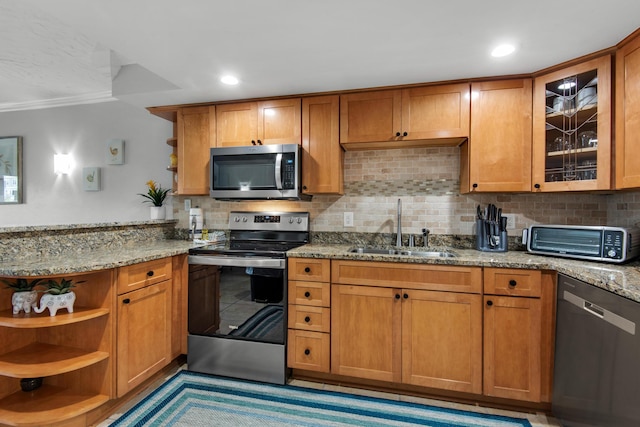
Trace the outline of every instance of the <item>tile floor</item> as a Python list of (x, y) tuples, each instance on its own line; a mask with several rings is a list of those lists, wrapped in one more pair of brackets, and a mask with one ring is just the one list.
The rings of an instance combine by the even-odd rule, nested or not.
[[(546, 415), (541, 413), (525, 413), (457, 403), (391, 393), (379, 392), (367, 390), (293, 379), (289, 384), (308, 388), (341, 392), (400, 401), (416, 403), (441, 407), (483, 413), (494, 414), (528, 419), (533, 427), (563, 427), (560, 423), (552, 417)], [(95, 427), (106, 427), (133, 406), (181, 369), (187, 369), (185, 364), (168, 373), (135, 396), (115, 413), (105, 420)]]

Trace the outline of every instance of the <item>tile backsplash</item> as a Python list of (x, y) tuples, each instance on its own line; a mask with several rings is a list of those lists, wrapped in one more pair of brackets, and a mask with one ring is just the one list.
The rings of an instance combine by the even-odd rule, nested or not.
[[(312, 219), (311, 228), (314, 232), (337, 231), (368, 233), (396, 233), (397, 198), (402, 199), (402, 224), (404, 233), (420, 234), (422, 228), (428, 228), (432, 234), (446, 234), (467, 235), (474, 233), (476, 206), (492, 203), (503, 209), (503, 213), (512, 215), (516, 229), (509, 229), (509, 236), (520, 235), (522, 229), (537, 223), (555, 224), (608, 225), (633, 226), (640, 221), (640, 192), (515, 194), (503, 193), (460, 195), (459, 191), (460, 155), (458, 147), (433, 147), (389, 150), (352, 151), (345, 152), (345, 194), (341, 196), (314, 196), (311, 202), (267, 201), (227, 202), (214, 200), (208, 197), (195, 197), (179, 196), (173, 197), (173, 212), (180, 228), (188, 228), (188, 213), (183, 208), (185, 199), (190, 198), (193, 206), (204, 208), (206, 226), (211, 229), (226, 229), (230, 211), (309, 211)], [(354, 227), (344, 227), (344, 212), (353, 212)]]

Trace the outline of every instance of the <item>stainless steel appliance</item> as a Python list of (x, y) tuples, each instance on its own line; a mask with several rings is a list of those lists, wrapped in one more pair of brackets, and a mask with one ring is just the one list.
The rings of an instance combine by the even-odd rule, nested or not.
[(286, 251), (309, 242), (309, 214), (305, 212), (231, 212), (229, 218), (230, 237), (227, 245), (212, 245), (190, 250), (188, 261), (190, 265), (188, 315), (188, 350), (187, 359), (188, 369), (192, 371), (274, 383), (284, 384), (286, 380), (287, 276)]
[(620, 263), (628, 261), (640, 255), (640, 230), (619, 227), (599, 226), (538, 225), (533, 225), (523, 233), (523, 242), (526, 242), (527, 250), (531, 253), (614, 263)]
[(217, 199), (272, 199), (307, 200), (312, 197), (302, 194), (301, 183), (301, 147), (297, 144), (285, 144), (281, 145), (261, 145), (251, 146), (210, 148), (210, 196)]
[(560, 420), (564, 426), (605, 426), (628, 427), (640, 425), (640, 371), (637, 366), (640, 353), (640, 340), (638, 336), (640, 320), (640, 304), (602, 289), (559, 274), (557, 301), (557, 318), (552, 409), (553, 415)]

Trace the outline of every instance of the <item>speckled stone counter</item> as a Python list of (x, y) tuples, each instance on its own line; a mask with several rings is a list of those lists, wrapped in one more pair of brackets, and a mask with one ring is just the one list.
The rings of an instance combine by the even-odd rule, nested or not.
[[(472, 249), (451, 249), (457, 257), (421, 257), (402, 255), (356, 254), (348, 251), (358, 245), (336, 244), (310, 244), (288, 251), (288, 257), (328, 258), (334, 259), (414, 263), (441, 265), (456, 265), (490, 267), (553, 270), (612, 292), (640, 303), (640, 260), (624, 265), (620, 265), (590, 262), (535, 255), (520, 251), (511, 251), (504, 253), (496, 253), (482, 252)], [(439, 249), (430, 247), (430, 251)]]
[(0, 276), (48, 276), (87, 272), (113, 268), (186, 253), (194, 246), (191, 241), (173, 239), (176, 220), (167, 221), (147, 221), (123, 223), (90, 224), (0, 228)]

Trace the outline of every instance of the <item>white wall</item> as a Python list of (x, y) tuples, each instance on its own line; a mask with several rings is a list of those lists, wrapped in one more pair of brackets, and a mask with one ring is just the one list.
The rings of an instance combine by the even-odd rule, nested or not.
[[(172, 134), (172, 123), (152, 115), (145, 110), (117, 101), (103, 103), (26, 111), (0, 113), (0, 136), (23, 136), (23, 204), (11, 205), (0, 205), (0, 227), (136, 221), (149, 219), (149, 206), (138, 193), (145, 193), (147, 180), (154, 180), (166, 188), (171, 187), (171, 173), (166, 170), (171, 149), (165, 142)], [(106, 144), (109, 139), (125, 139), (125, 163), (121, 165), (106, 165)], [(92, 192), (84, 191), (82, 185), (82, 167), (101, 167), (101, 190)], [(56, 175), (53, 171), (53, 153), (71, 153), (76, 164), (71, 175)], [(166, 214), (171, 215), (171, 210), (168, 206)], [(170, 207), (171, 201), (169, 197), (166, 203)]]

